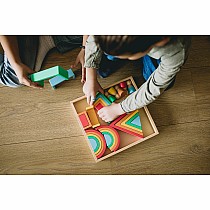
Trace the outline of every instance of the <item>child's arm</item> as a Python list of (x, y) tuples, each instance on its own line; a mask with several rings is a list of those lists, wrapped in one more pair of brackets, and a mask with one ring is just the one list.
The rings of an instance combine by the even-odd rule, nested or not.
[(95, 99), (96, 95), (96, 94), (99, 90), (102, 93), (104, 93), (103, 89), (100, 85), (97, 79), (97, 76), (96, 69), (92, 68), (87, 68), (86, 71), (86, 81), (83, 86), (83, 91), (85, 94), (87, 99), (87, 103), (90, 105), (92, 105)]
[(81, 65), (82, 69), (81, 68), (82, 74), (81, 82), (84, 83), (86, 80), (86, 70), (84, 66), (85, 60), (85, 48), (86, 42), (88, 38), (88, 35), (83, 35), (83, 39), (82, 46), (83, 46), (80, 51), (78, 55), (74, 64), (74, 65), (71, 66), (71, 68), (75, 68), (78, 64), (80, 61)]
[(18, 78), (20, 83), (29, 87), (40, 88), (41, 88), (38, 84), (33, 82), (28, 79), (28, 74), (34, 73), (34, 71), (24, 64), (22, 62), (19, 55), (19, 50), (16, 36), (2, 36), (1, 34), (0, 38), (0, 42), (5, 53)]
[(99, 116), (103, 119), (104, 118), (106, 122), (112, 121), (122, 113), (125, 112), (130, 112), (142, 108), (142, 107), (151, 103), (159, 97), (170, 84), (174, 79), (177, 73), (179, 72), (187, 57), (189, 45), (189, 43), (186, 43), (186, 47), (181, 44), (178, 41), (175, 46), (170, 45), (164, 48), (162, 52), (157, 48), (158, 52), (153, 50), (153, 52), (157, 57), (157, 53), (161, 58), (161, 62), (157, 69), (153, 73), (145, 83), (136, 91), (130, 95), (118, 105), (118, 107), (114, 104), (103, 108), (98, 111)]
[(97, 70), (99, 67), (102, 55), (102, 51), (97, 47), (94, 41), (94, 37), (92, 36), (88, 36), (85, 47), (85, 63), (84, 67), (86, 68), (86, 81), (83, 87), (83, 91), (85, 94), (87, 98), (87, 103), (90, 105), (94, 104), (93, 103), (97, 92), (99, 91), (103, 93), (103, 89), (102, 88), (97, 80)]

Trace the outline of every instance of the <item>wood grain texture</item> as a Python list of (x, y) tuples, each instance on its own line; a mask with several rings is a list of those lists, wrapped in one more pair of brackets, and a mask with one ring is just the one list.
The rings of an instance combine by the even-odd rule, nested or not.
[[(55, 90), (51, 88), (50, 84), (46, 80), (44, 90), (37, 90), (24, 87), (16, 89), (0, 86), (0, 174), (210, 174), (210, 64), (210, 40), (208, 36), (193, 36), (191, 50), (188, 60), (183, 68), (177, 75), (175, 86), (166, 92), (153, 103), (148, 106), (150, 112), (160, 133), (160, 134), (152, 138), (103, 161), (96, 164), (94, 160), (70, 105), (70, 101), (83, 96), (80, 69), (74, 70), (76, 76), (75, 80), (66, 81)], [(145, 81), (141, 76), (141, 61), (128, 61), (122, 68), (115, 72), (109, 77), (105, 79), (99, 79), (103, 87), (105, 87), (129, 76), (133, 76), (138, 87)], [(69, 69), (74, 62), (79, 49), (64, 54), (60, 54), (55, 50), (51, 50), (44, 62), (42, 70), (56, 65), (60, 65), (65, 69)]]

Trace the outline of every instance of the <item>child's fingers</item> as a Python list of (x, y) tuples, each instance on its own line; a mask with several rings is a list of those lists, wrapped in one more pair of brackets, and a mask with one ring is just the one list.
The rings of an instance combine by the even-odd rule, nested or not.
[(95, 101), (95, 94), (94, 94), (90, 96), (90, 105), (94, 105), (93, 104)]
[(26, 86), (34, 88), (38, 88), (42, 89), (42, 87), (38, 84), (29, 80), (25, 78), (23, 78), (22, 83), (23, 84)]
[(74, 68), (77, 67), (77, 66), (79, 62), (79, 58), (77, 56), (75, 63), (73, 64)]
[(29, 74), (33, 74), (34, 72), (32, 69), (28, 68), (27, 67), (27, 71)]
[(91, 105), (90, 104), (90, 96), (86, 96), (87, 100), (87, 104)]

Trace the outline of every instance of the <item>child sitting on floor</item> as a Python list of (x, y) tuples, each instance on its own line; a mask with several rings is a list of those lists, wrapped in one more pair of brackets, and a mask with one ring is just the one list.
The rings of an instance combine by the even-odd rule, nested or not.
[[(28, 75), (36, 72), (40, 70), (43, 61), (46, 55), (51, 49), (56, 47), (59, 52), (63, 53), (85, 44), (87, 36), (81, 36), (76, 36), (0, 36), (0, 42), (4, 51), (4, 56), (0, 53), (0, 84), (2, 84), (11, 87), (20, 87), (23, 85), (36, 88), (41, 88), (38, 84), (29, 80)], [(82, 66), (82, 72), (84, 72), (84, 48), (82, 48), (76, 59), (75, 65), (71, 66), (74, 67), (80, 62)]]
[(136, 91), (127, 97), (126, 99), (119, 103), (114, 103), (111, 105), (103, 108), (98, 111), (99, 117), (103, 119), (104, 121), (109, 122), (113, 120), (120, 115), (126, 112), (130, 112), (149, 104), (158, 98), (170, 85), (174, 83), (176, 74), (177, 74), (187, 58), (190, 44), (190, 38), (186, 36), (132, 36), (110, 35), (104, 36), (89, 36), (86, 43), (85, 59), (86, 77), (86, 81), (83, 87), (83, 90), (87, 98), (88, 104), (93, 105), (97, 91), (104, 92), (97, 80), (96, 69), (99, 69), (100, 60), (103, 52), (121, 59), (136, 60), (147, 55), (152, 58), (160, 60), (158, 67), (147, 77), (145, 83)]

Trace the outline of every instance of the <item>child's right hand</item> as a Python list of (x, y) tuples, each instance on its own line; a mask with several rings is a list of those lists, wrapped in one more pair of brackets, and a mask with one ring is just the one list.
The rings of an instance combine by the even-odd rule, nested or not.
[(34, 71), (24, 64), (23, 63), (20, 63), (13, 65), (13, 67), (18, 78), (20, 83), (26, 86), (34, 88), (38, 88), (42, 89), (42, 87), (37, 83), (31, 81), (28, 77), (29, 74), (35, 73)]
[(85, 49), (84, 51), (83, 47), (77, 56), (75, 63), (72, 65), (71, 64), (71, 68), (76, 68), (80, 62), (81, 65), (81, 69), (82, 75), (81, 82), (84, 83), (85, 83), (86, 77), (86, 70), (84, 66), (85, 60)]
[(87, 102), (90, 106), (94, 103), (96, 95), (96, 94), (99, 90), (102, 93), (104, 93), (104, 90), (103, 89), (97, 80), (86, 80), (86, 81), (83, 86), (83, 91), (87, 98)]

